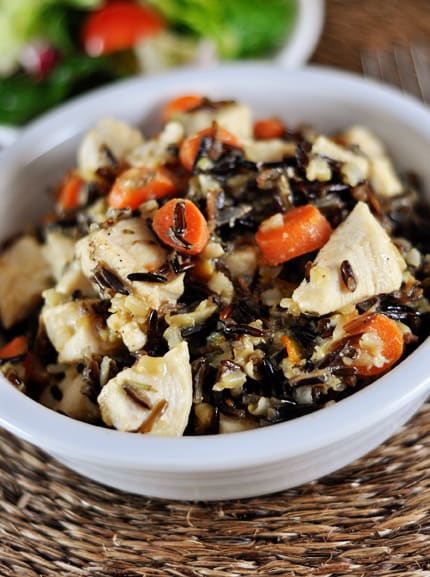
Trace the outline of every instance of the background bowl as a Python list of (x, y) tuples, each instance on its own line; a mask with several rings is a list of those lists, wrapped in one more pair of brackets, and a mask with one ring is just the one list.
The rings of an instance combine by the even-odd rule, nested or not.
[[(296, 0), (297, 5), (294, 20), (283, 43), (276, 52), (269, 57), (261, 57), (264, 58), (270, 58), (278, 64), (287, 68), (293, 68), (305, 64), (312, 54), (320, 38), (324, 26), (325, 8), (325, 4), (324, 0)], [(19, 135), (22, 129), (18, 126), (0, 124), (0, 150), (10, 145)], [(199, 67), (208, 68), (213, 68), (217, 63), (216, 55), (209, 48), (209, 54), (204, 57), (197, 58)], [(145, 74), (154, 74), (154, 70)]]
[[(0, 378), (0, 424), (11, 432), (41, 448), (74, 470), (110, 486), (149, 496), (182, 499), (219, 499), (254, 496), (285, 489), (317, 478), (344, 466), (380, 444), (405, 423), (427, 397), (430, 387), (428, 360), (430, 345), (428, 340), (397, 367), (365, 389), (334, 405), (292, 421), (242, 433), (199, 437), (165, 438), (124, 433), (81, 423), (53, 412), (20, 393), (4, 379)], [(259, 118), (277, 114), (290, 126), (304, 122), (324, 131), (335, 131), (357, 123), (368, 125), (384, 140), (400, 169), (415, 171), (420, 175), (426, 189), (430, 192), (430, 164), (427, 159), (430, 146), (430, 112), (420, 103), (391, 89), (349, 74), (326, 69), (310, 68), (292, 71), (268, 64), (236, 64), (205, 71), (185, 70), (147, 79), (132, 79), (97, 91), (74, 101), (34, 122), (0, 158), (0, 229), (2, 239), (21, 229), (49, 208), (49, 189), (74, 162), (75, 151), (82, 133), (103, 116), (115, 116), (142, 126), (147, 133), (157, 128), (161, 104), (172, 97), (185, 92), (196, 92), (215, 98), (235, 98), (250, 104)]]
[(325, 4), (323, 0), (297, 0), (297, 13), (294, 25), (283, 46), (274, 57), (275, 61), (281, 65), (290, 68), (299, 66), (307, 62), (314, 51), (320, 38), (324, 23)]

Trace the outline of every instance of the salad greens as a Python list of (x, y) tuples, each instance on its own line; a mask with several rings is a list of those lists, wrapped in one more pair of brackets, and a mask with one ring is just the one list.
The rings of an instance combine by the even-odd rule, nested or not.
[(233, 58), (256, 57), (274, 50), (281, 45), (293, 24), (297, 6), (295, 0), (224, 0), (151, 0), (151, 4), (159, 9), (169, 22), (180, 30), (215, 41), (220, 57), (225, 58)]
[(270, 53), (282, 44), (293, 25), (297, 7), (297, 0), (173, 0), (134, 0), (138, 3), (150, 5), (165, 18), (167, 29), (158, 35), (121, 52), (94, 57), (85, 52), (82, 42), (82, 29), (85, 19), (95, 10), (106, 5), (106, 0), (0, 0), (0, 123), (20, 125), (69, 98), (87, 90), (128, 75), (157, 70), (163, 67), (194, 61), (202, 38), (213, 45), (219, 58), (224, 59), (259, 57)]
[(50, 9), (55, 8), (70, 9), (93, 9), (102, 4), (102, 0), (0, 0), (0, 75), (5, 75), (14, 71), (17, 65), (22, 47), (36, 37), (46, 37), (51, 26), (51, 14)]

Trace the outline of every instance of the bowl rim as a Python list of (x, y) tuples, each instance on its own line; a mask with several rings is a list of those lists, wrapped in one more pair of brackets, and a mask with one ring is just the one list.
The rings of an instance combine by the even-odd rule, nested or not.
[[(0, 406), (0, 425), (19, 437), (40, 447), (50, 453), (94, 463), (111, 464), (116, 467), (144, 468), (148, 472), (175, 470), (175, 474), (187, 473), (202, 474), (212, 471), (230, 471), (277, 463), (289, 458), (302, 456), (355, 435), (389, 417), (414, 399), (423, 398), (430, 389), (430, 372), (426, 368), (430, 339), (426, 340), (400, 364), (375, 382), (337, 403), (311, 414), (278, 424), (232, 434), (172, 438), (129, 434), (83, 423), (56, 413), (18, 391), (2, 377), (0, 383), (2, 402)], [(430, 110), (412, 97), (403, 95), (395, 89), (350, 73), (324, 67), (312, 66), (288, 71), (274, 64), (248, 63), (235, 63), (215, 68), (205, 75), (226, 80), (246, 71), (260, 74), (267, 79), (281, 74), (293, 81), (300, 78), (310, 82), (325, 82), (339, 90), (339, 82), (350, 90), (362, 90), (381, 106), (389, 104), (395, 115), (408, 120), (430, 140)], [(0, 158), (0, 169), (41, 139), (39, 135), (57, 131), (57, 139), (68, 139), (68, 133), (59, 126), (99, 101), (101, 95), (106, 94), (115, 99), (133, 86), (141, 88), (155, 84), (160, 95), (165, 87), (178, 82), (182, 85), (205, 72), (187, 69), (168, 73), (156, 77), (128, 79), (81, 96), (39, 118), (25, 128), (21, 136)], [(413, 387), (404, 385), (413, 381)]]
[(323, 28), (325, 20), (325, 4), (324, 0), (296, 0), (297, 6), (297, 12), (295, 22), (284, 45), (273, 58), (275, 62), (287, 68), (300, 66), (308, 60), (314, 51), (319, 41)]

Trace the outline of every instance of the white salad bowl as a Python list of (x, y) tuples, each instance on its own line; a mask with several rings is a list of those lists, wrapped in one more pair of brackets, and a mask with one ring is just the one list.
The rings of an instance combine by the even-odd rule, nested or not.
[[(394, 369), (366, 388), (333, 405), (291, 421), (253, 430), (229, 434), (194, 437), (170, 438), (124, 433), (79, 422), (53, 412), (22, 394), (4, 379), (0, 379), (0, 426), (39, 447), (75, 471), (109, 486), (152, 497), (200, 500), (239, 498), (271, 493), (307, 482), (339, 469), (382, 443), (410, 418), (427, 397), (430, 389), (430, 342), (426, 341)], [(136, 78), (101, 89), (67, 104), (34, 122), (0, 158), (0, 229), (3, 240), (49, 209), (49, 189), (74, 162), (76, 148), (82, 134), (101, 117), (114, 116), (139, 125), (148, 133), (157, 129), (161, 104), (180, 93), (195, 92), (215, 98), (235, 98), (251, 105), (256, 117), (281, 116), (290, 127), (305, 122), (323, 131), (334, 131), (359, 123), (368, 126), (385, 142), (399, 169), (416, 171), (430, 195), (430, 111), (413, 99), (374, 82), (342, 72), (314, 67), (291, 71), (272, 64), (236, 64), (205, 71), (187, 69), (148, 79)]]
[(291, 30), (284, 44), (274, 56), (274, 60), (281, 65), (289, 68), (293, 68), (305, 64), (314, 51), (320, 38), (323, 29), (325, 16), (325, 4), (324, 0), (297, 0), (297, 12), (295, 20)]

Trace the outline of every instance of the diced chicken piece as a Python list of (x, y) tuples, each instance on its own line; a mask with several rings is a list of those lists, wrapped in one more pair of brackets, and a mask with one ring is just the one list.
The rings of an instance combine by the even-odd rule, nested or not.
[[(113, 313), (107, 320), (108, 327), (120, 335), (123, 342), (129, 351), (136, 352), (144, 348), (147, 342), (147, 325), (146, 316), (136, 318), (124, 307)], [(149, 309), (145, 309), (145, 316)]]
[[(83, 272), (89, 279), (93, 279), (95, 274), (102, 266), (115, 275), (129, 294), (116, 294), (112, 297), (110, 310), (113, 314), (108, 320), (109, 327), (120, 333), (129, 350), (138, 350), (143, 347), (147, 337), (141, 329), (145, 324), (148, 313), (151, 309), (159, 309), (162, 304), (174, 304), (184, 291), (184, 272), (174, 276), (165, 283), (157, 283), (142, 281), (131, 281), (127, 278), (130, 273), (141, 273), (154, 271), (166, 262), (167, 251), (158, 244), (143, 218), (132, 218), (121, 220), (109, 228), (102, 228), (91, 233), (76, 244), (76, 254), (80, 260)], [(98, 285), (98, 289), (103, 295), (104, 291)], [(108, 288), (106, 296), (110, 296)]]
[(130, 218), (121, 220), (109, 227), (96, 230), (76, 243), (76, 254), (81, 263), (83, 272), (89, 279), (93, 279), (94, 275), (100, 268), (104, 267), (117, 276), (128, 290), (133, 290), (138, 293), (143, 283), (139, 282), (133, 283), (126, 278), (130, 273), (141, 272), (150, 272), (160, 267), (166, 260), (167, 251), (158, 244), (144, 219), (140, 218)]
[(232, 302), (234, 295), (234, 287), (232, 282), (223, 272), (219, 271), (215, 271), (211, 276), (207, 283), (208, 288), (215, 293), (220, 297), (223, 303), (228, 304)]
[(51, 306), (47, 305), (42, 309), (41, 318), (45, 326), (48, 337), (58, 353), (58, 362), (81, 362), (85, 357), (93, 354), (108, 355), (112, 354), (120, 349), (120, 341), (107, 327), (102, 317), (97, 314), (94, 307), (100, 301), (87, 299), (66, 302)]
[(46, 260), (50, 264), (52, 275), (57, 282), (60, 279), (66, 267), (74, 258), (74, 248), (75, 244), (74, 240), (61, 232), (56, 230), (48, 232), (45, 243), (42, 248), (43, 254)]
[(329, 181), (332, 177), (332, 171), (329, 163), (326, 159), (319, 157), (314, 157), (309, 160), (308, 165), (306, 169), (306, 175), (308, 180), (313, 181), (325, 182)]
[(382, 156), (386, 154), (385, 148), (381, 140), (376, 137), (369, 129), (363, 126), (358, 125), (350, 127), (345, 133), (342, 133), (341, 138), (344, 143), (349, 146), (358, 146), (362, 152), (364, 154), (370, 159), (378, 156)]
[(147, 319), (149, 312), (153, 309), (159, 310), (162, 305), (170, 305), (174, 304), (183, 292), (184, 288), (183, 278), (185, 273), (181, 273), (168, 282), (163, 283), (137, 282), (132, 284), (138, 285), (138, 289), (135, 294), (125, 295), (117, 294), (112, 298), (110, 310), (111, 314), (107, 321), (109, 327), (120, 334), (126, 347), (131, 351), (137, 351), (144, 347), (147, 341)]
[(98, 168), (112, 164), (111, 154), (118, 160), (123, 160), (132, 150), (143, 142), (143, 136), (141, 132), (135, 128), (120, 120), (113, 118), (104, 118), (97, 123), (94, 128), (87, 132), (80, 145), (78, 152), (78, 169), (84, 177), (91, 178)]
[(306, 175), (309, 181), (315, 179), (315, 168), (311, 160), (315, 158), (331, 159), (342, 163), (341, 172), (345, 182), (351, 186), (355, 186), (366, 179), (369, 174), (369, 160), (362, 155), (357, 154), (337, 144), (325, 136), (318, 136), (312, 146), (310, 157), (310, 162), (308, 166)]
[(186, 134), (190, 135), (211, 126), (213, 122), (233, 133), (240, 139), (251, 139), (253, 131), (251, 113), (249, 107), (238, 103), (227, 103), (224, 105), (213, 108), (201, 108), (195, 111), (188, 112), (178, 115), (175, 119), (182, 123), (185, 129)]
[(391, 197), (396, 196), (402, 193), (403, 187), (391, 160), (388, 156), (382, 142), (366, 128), (361, 126), (355, 126), (342, 135), (343, 140), (350, 146), (358, 146), (363, 153), (368, 157), (370, 164), (369, 175), (369, 179), (376, 194), (382, 197)]
[(403, 186), (395, 171), (394, 167), (390, 158), (386, 156), (374, 158), (371, 162), (370, 171), (370, 181), (376, 194), (381, 197), (393, 197), (399, 195), (403, 192)]
[(3, 252), (0, 258), (0, 316), (3, 326), (7, 329), (28, 316), (41, 300), (41, 293), (50, 286), (51, 274), (50, 268), (43, 254), (42, 248), (32, 236), (22, 236)]
[(119, 373), (104, 386), (98, 398), (102, 418), (105, 424), (119, 430), (170, 436), (181, 436), (187, 425), (192, 404), (192, 377), (187, 343), (183, 342), (162, 357), (143, 356), (131, 367), (125, 369)]
[(251, 140), (245, 143), (244, 147), (245, 151), (245, 157), (254, 162), (273, 162), (282, 161), (285, 156), (293, 156), (295, 153), (295, 144), (291, 142), (287, 142), (281, 139), (275, 138), (274, 139), (262, 140)]
[(95, 297), (96, 295), (95, 291), (91, 283), (83, 273), (79, 261), (73, 260), (67, 267), (55, 286), (55, 290), (62, 294), (72, 296), (77, 292), (84, 297)]
[(192, 311), (184, 313), (174, 314), (167, 314), (165, 318), (168, 326), (163, 335), (171, 349), (176, 346), (182, 341), (181, 331), (184, 329), (196, 326), (208, 320), (217, 310), (217, 306), (212, 299), (205, 299)]
[(156, 269), (164, 263), (167, 252), (156, 241), (152, 233), (144, 220), (140, 218), (129, 218), (120, 220), (111, 226), (101, 228), (92, 232), (77, 242), (76, 247), (76, 254), (81, 263), (83, 272), (88, 278), (92, 278), (94, 274), (101, 265), (106, 266), (120, 278), (126, 280), (127, 275), (133, 272), (146, 272)]
[[(382, 226), (374, 217), (365, 203), (359, 202), (347, 218), (333, 233), (329, 240), (320, 250), (311, 268), (309, 281), (304, 280), (291, 296), (302, 312), (322, 315), (339, 310), (348, 305), (353, 305), (373, 296), (392, 292), (400, 288), (406, 263)], [(355, 279), (356, 287), (347, 288), (341, 272), (341, 266), (343, 262), (348, 264)]]
[(178, 147), (184, 137), (184, 129), (183, 124), (173, 121), (166, 124), (163, 130), (158, 137), (154, 138), (143, 143), (136, 148), (132, 150), (126, 158), (127, 162), (132, 166), (144, 166), (148, 168), (155, 168), (168, 163), (174, 161), (175, 157), (172, 153), (172, 147)]
[(68, 416), (85, 422), (94, 423), (98, 421), (100, 417), (100, 413), (98, 405), (90, 400), (90, 398), (85, 393), (85, 389), (87, 385), (81, 374), (80, 375), (74, 367), (70, 367), (66, 369), (64, 378), (57, 384), (47, 387), (43, 392), (40, 398), (40, 402), (46, 406), (52, 409)]

